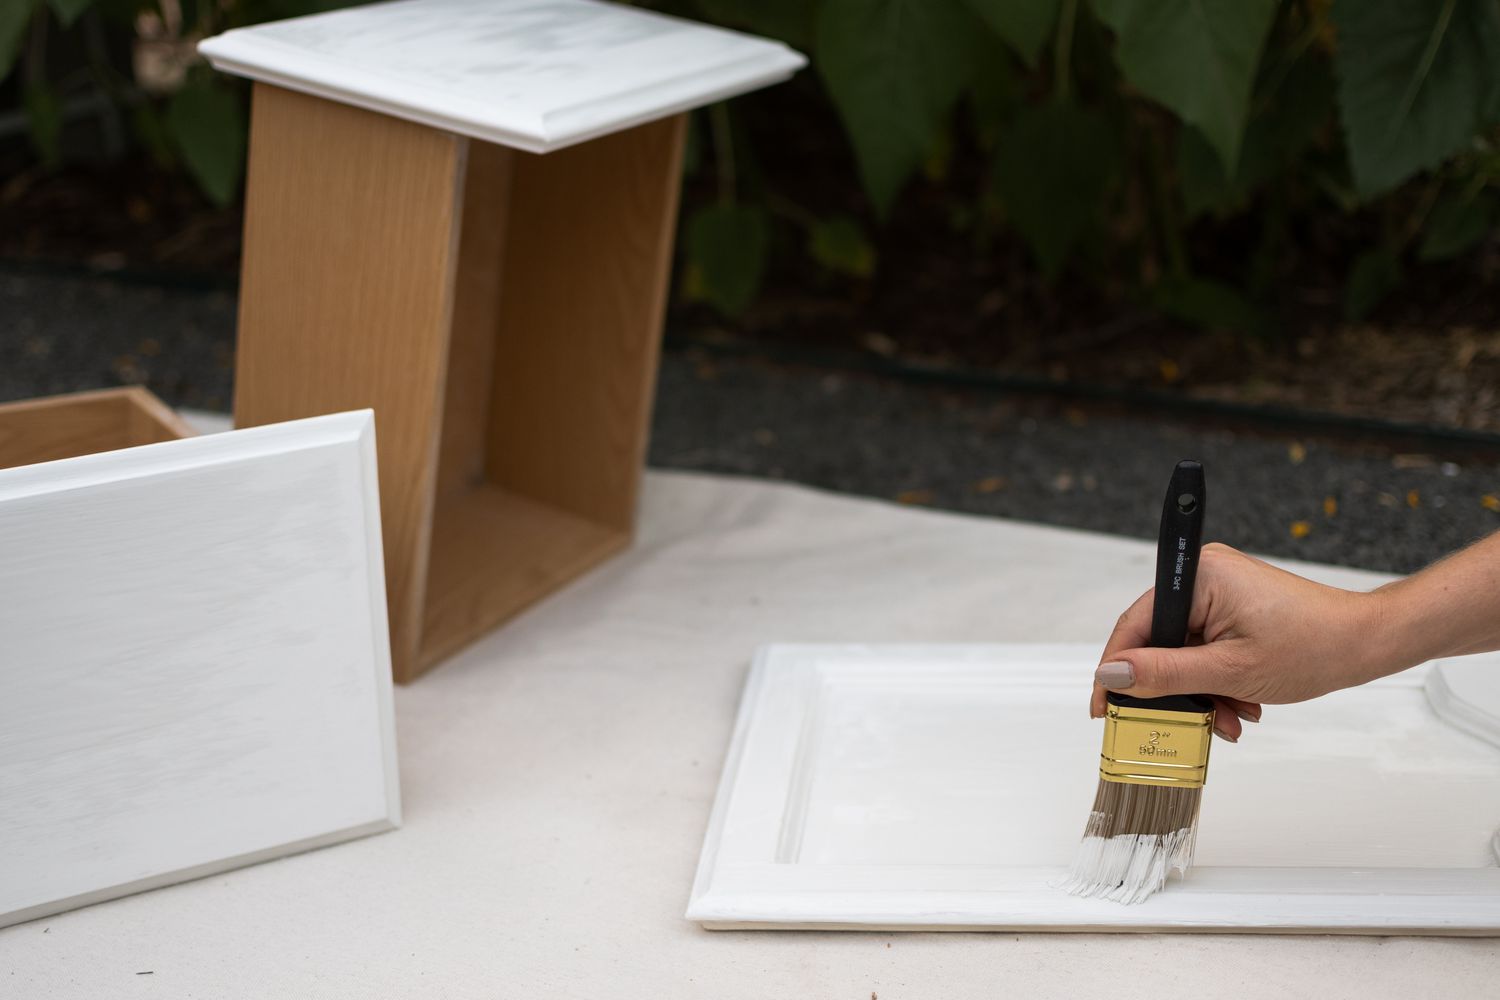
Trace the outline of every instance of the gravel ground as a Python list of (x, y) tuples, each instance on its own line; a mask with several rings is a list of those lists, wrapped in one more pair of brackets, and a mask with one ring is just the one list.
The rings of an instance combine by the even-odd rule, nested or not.
[(230, 410), (236, 301), (234, 292), (169, 288), (104, 279), (0, 270), (0, 401), (114, 385), (144, 383), (172, 405), (220, 411)]
[(673, 355), (663, 365), (650, 460), (657, 466), (760, 475), (918, 504), (1154, 539), (1164, 485), (1175, 462), (1188, 456), (1205, 462), (1210, 502), (1205, 536), (1261, 553), (1405, 573), (1500, 527), (1500, 472), (1500, 459), (1416, 454), (1377, 447), (1085, 410), (1028, 399), (837, 373), (791, 370), (735, 360)]
[[(650, 459), (653, 466), (769, 477), (908, 503), (1153, 538), (1161, 490), (1175, 460), (1199, 458), (1209, 469), (1209, 536), (1261, 553), (1395, 572), (1408, 572), (1500, 526), (1500, 455), (1411, 453), (1409, 444), (1390, 447), (1219, 426), (1194, 427), (1183, 419), (1085, 409), (1032, 398), (714, 355), (694, 349), (667, 351), (661, 369)], [(160, 288), (95, 278), (0, 271), (0, 400), (141, 381), (175, 405), (227, 411), (232, 381), (233, 292)]]

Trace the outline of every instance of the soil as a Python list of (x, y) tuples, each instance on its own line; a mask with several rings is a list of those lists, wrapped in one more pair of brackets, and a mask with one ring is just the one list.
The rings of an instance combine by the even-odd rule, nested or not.
[[(756, 344), (813, 348), (1101, 386), (1164, 389), (1200, 397), (1500, 433), (1500, 232), (1459, 261), (1409, 265), (1407, 281), (1361, 325), (1341, 321), (1342, 279), (1348, 259), (1375, 223), (1358, 215), (1321, 221), (1318, 230), (1300, 233), (1279, 272), (1278, 331), (1262, 337), (1196, 328), (1160, 315), (1138, 299), (1138, 283), (1108, 275), (1152, 262), (1094, 262), (1094, 277), (1070, 270), (1053, 282), (1043, 280), (1021, 244), (1003, 232), (979, 233), (960, 217), (983, 187), (982, 156), (957, 149), (940, 182), (919, 178), (884, 225), (876, 228), (861, 194), (847, 183), (854, 170), (841, 131), (793, 85), (744, 99), (735, 106), (748, 163), (739, 182), (795, 194), (796, 205), (782, 198), (782, 215), (848, 213), (870, 225), (880, 266), (872, 281), (840, 278), (808, 264), (793, 223), (779, 224), (764, 294), (734, 323), (674, 296), (668, 330), (687, 340), (735, 339)], [(72, 165), (51, 173), (35, 168), (27, 151), (13, 140), (0, 149), (0, 262), (12, 266), (132, 274), (154, 281), (232, 287), (237, 274), (241, 207), (209, 205), (186, 179), (139, 157), (104, 166)], [(1232, 268), (1235, 225), (1210, 224), (1187, 231), (1193, 260)], [(711, 164), (688, 178), (683, 214), (718, 195)]]
[(234, 284), (238, 275), (242, 206), (219, 208), (209, 203), (184, 176), (158, 168), (148, 157), (135, 156), (107, 165), (70, 165), (49, 173), (33, 163), (23, 149), (0, 149), (0, 259), (7, 263), (67, 269), (79, 268), (106, 274), (128, 272), (171, 283)]

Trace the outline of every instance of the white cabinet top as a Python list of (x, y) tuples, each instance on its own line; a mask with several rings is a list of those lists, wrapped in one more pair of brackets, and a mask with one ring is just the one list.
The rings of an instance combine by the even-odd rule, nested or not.
[(807, 62), (804, 57), (782, 43), (598, 0), (397, 0), (232, 30), (201, 42), (199, 49), (217, 69), (511, 147), (546, 152), (784, 80)]

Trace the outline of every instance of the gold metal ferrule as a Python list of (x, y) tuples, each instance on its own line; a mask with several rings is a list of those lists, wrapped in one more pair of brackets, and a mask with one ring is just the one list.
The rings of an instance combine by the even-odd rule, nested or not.
[(1123, 783), (1196, 788), (1205, 785), (1210, 749), (1214, 710), (1202, 713), (1126, 707), (1107, 704), (1100, 773), (1103, 780)]

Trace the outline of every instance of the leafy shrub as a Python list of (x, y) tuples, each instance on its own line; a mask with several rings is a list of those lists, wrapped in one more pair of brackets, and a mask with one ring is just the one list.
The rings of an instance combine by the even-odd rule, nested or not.
[[(45, 165), (58, 162), (65, 103), (78, 90), (94, 90), (128, 111), (137, 140), (165, 166), (182, 165), (211, 200), (225, 206), (237, 196), (243, 178), (247, 124), (245, 88), (198, 62), (194, 49), (196, 41), (233, 27), (349, 6), (360, 0), (0, 0), (0, 82), (15, 73), (37, 155)], [(56, 35), (75, 36), (76, 46), (61, 46)]]
[[(814, 77), (843, 125), (869, 209), (799, 204), (797, 193), (771, 190), (757, 173), (733, 104), (696, 113), (688, 151), (689, 172), (713, 173), (714, 198), (684, 219), (682, 292), (733, 316), (754, 303), (773, 249), (794, 238), (814, 265), (855, 282), (871, 279), (879, 267), (870, 230), (889, 218), (919, 173), (940, 177), (954, 148), (977, 151), (983, 162), (982, 184), (955, 193), (962, 204), (952, 213), (985, 230), (1010, 229), (1024, 241), (1043, 275), (1107, 270), (1100, 260), (1140, 262), (1128, 279), (1147, 302), (1191, 322), (1261, 333), (1269, 324), (1271, 261), (1305, 218), (1360, 211), (1379, 219), (1380, 236), (1352, 258), (1345, 281), (1347, 315), (1362, 316), (1396, 285), (1409, 261), (1450, 259), (1475, 247), (1500, 219), (1500, 0), (657, 0), (658, 9), (782, 39), (812, 56)], [(40, 158), (55, 161), (67, 87), (47, 65), (47, 30), (75, 32), (90, 19), (131, 40), (134, 72), (117, 69), (101, 46), (87, 46), (86, 78), (131, 106), (137, 136), (161, 161), (184, 166), (208, 196), (224, 205), (237, 195), (244, 167), (244, 88), (189, 59), (194, 40), (235, 26), (343, 6), (353, 0), (0, 0), (0, 81), (14, 77)], [(1238, 225), (1250, 234), (1242, 261), (1214, 277), (1194, 258), (1187, 235), (1199, 225)], [(154, 83), (141, 75), (153, 45), (163, 54)]]
[[(1269, 324), (1264, 263), (1301, 216), (1366, 211), (1381, 217), (1384, 235), (1353, 258), (1346, 280), (1346, 313), (1361, 317), (1396, 286), (1405, 258), (1442, 259), (1470, 250), (1500, 221), (1500, 3), (1495, 0), (779, 0), (682, 0), (669, 10), (780, 38), (811, 54), (815, 72), (843, 122), (876, 220), (886, 218), (920, 170), (968, 128), (989, 161), (987, 189), (973, 194), (990, 220), (1019, 234), (1045, 275), (1088, 265), (1086, 249), (1108, 243), (1123, 256), (1161, 263), (1137, 276), (1140, 292), (1160, 309), (1197, 323), (1261, 333)], [(703, 274), (692, 290), (727, 312), (750, 300), (742, 284), (763, 269), (753, 252), (765, 239), (743, 241), (728, 219), (763, 228), (765, 192), (756, 192), (731, 217), (725, 203), (703, 210), (720, 219), (714, 232), (739, 245), (734, 255), (718, 254), (705, 237), (689, 250)], [(1247, 219), (1260, 230), (1252, 252), (1232, 280), (1200, 275), (1186, 248), (1184, 232), (1196, 223)], [(812, 257), (836, 269), (857, 273), (819, 256), (824, 223), (802, 220)], [(865, 245), (844, 255), (869, 273), (871, 250)], [(861, 245), (861, 237), (840, 219), (845, 247)], [(716, 291), (733, 282), (733, 297)]]

